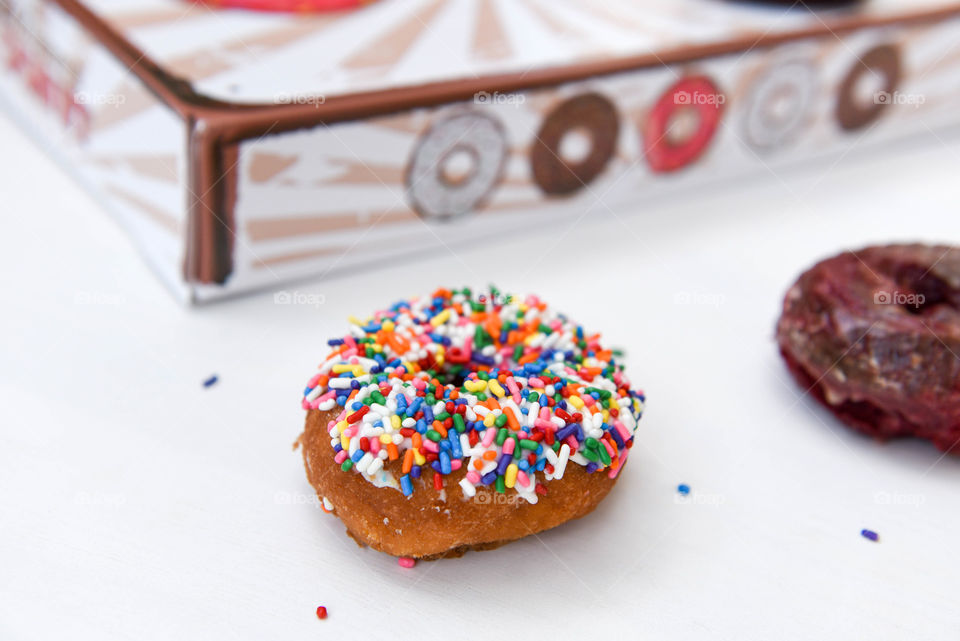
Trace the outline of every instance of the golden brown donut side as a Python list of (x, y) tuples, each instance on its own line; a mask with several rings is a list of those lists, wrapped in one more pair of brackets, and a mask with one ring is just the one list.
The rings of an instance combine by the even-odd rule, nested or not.
[[(308, 479), (320, 498), (325, 497), (334, 505), (334, 514), (344, 522), (348, 532), (357, 542), (392, 555), (426, 559), (461, 555), (469, 549), (490, 549), (519, 538), (546, 530), (591, 512), (610, 491), (617, 480), (604, 472), (587, 473), (582, 466), (571, 463), (562, 478), (543, 482), (548, 494), (540, 496), (536, 504), (529, 503), (511, 490), (499, 495), (490, 486), (478, 486), (475, 498), (465, 498), (458, 482), (467, 474), (465, 468), (444, 476), (445, 502), (433, 487), (432, 471), (413, 481), (414, 493), (408, 497), (395, 488), (374, 486), (358, 473), (352, 471), (344, 472), (335, 461), (327, 426), (337, 413), (312, 410), (307, 413), (305, 429), (298, 442), (301, 446)], [(399, 476), (401, 461), (389, 461), (384, 467)]]

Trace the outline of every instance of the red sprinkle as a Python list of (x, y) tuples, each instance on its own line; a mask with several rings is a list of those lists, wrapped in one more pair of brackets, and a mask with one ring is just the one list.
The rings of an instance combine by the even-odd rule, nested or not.
[(325, 606), (318, 606), (317, 611), (316, 609), (317, 617), (322, 620), (327, 618), (327, 610)]
[(402, 567), (406, 568), (410, 568), (414, 567), (416, 563), (415, 559), (408, 557), (398, 557), (398, 564)]

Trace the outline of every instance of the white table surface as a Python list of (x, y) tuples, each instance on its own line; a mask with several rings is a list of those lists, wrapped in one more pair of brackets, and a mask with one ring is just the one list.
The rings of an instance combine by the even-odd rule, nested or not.
[[(326, 301), (319, 307), (275, 305), (269, 292), (192, 311), (177, 307), (106, 214), (5, 119), (0, 119), (0, 193), (3, 197), (0, 400), (0, 639), (118, 639), (515, 638), (776, 639), (951, 639), (960, 634), (960, 464), (922, 441), (879, 444), (845, 430), (789, 381), (771, 338), (782, 294), (802, 268), (833, 252), (874, 242), (914, 239), (960, 243), (960, 144), (945, 138), (757, 177), (755, 184), (697, 194), (679, 203), (662, 202), (621, 218), (597, 210), (538, 239), (528, 235), (483, 248), (459, 248), (404, 266), (364, 270), (294, 287)], [(595, 514), (495, 551), (401, 569), (393, 558), (355, 545), (335, 518), (318, 509), (292, 443), (301, 428), (300, 393), (331, 337), (342, 333), (346, 318), (440, 285), (488, 284), (538, 294), (627, 350), (628, 372), (650, 398), (633, 455), (617, 487)], [(679, 502), (675, 486), (683, 481), (694, 489), (691, 499)], [(879, 544), (859, 536), (864, 526), (880, 532)], [(207, 390), (200, 382), (215, 372), (221, 381)], [(318, 604), (330, 610), (326, 622), (315, 617)]]

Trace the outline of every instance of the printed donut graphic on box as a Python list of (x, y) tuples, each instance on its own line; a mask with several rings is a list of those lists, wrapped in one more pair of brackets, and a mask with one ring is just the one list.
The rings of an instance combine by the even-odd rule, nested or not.
[(745, 141), (753, 148), (759, 151), (770, 151), (794, 141), (812, 121), (815, 102), (820, 85), (817, 69), (809, 60), (789, 60), (766, 69), (755, 79), (747, 90), (746, 105), (742, 120), (742, 130)]
[(895, 45), (883, 44), (871, 49), (856, 59), (842, 82), (838, 93), (836, 109), (836, 120), (844, 131), (855, 131), (875, 122), (893, 102), (894, 96), (899, 87), (902, 77), (902, 65), (900, 51)]
[(723, 110), (725, 96), (708, 77), (700, 75), (684, 77), (662, 94), (653, 107), (643, 127), (643, 143), (646, 159), (651, 169), (658, 173), (677, 171), (691, 164), (701, 157), (715, 136)]
[(550, 195), (567, 195), (575, 193), (593, 181), (605, 168), (616, 153), (620, 128), (619, 117), (616, 106), (607, 98), (597, 93), (589, 93), (575, 96), (562, 102), (547, 115), (536, 137), (530, 157), (533, 179), (544, 193)]
[(501, 178), (508, 150), (505, 132), (499, 121), (486, 114), (475, 111), (466, 111), (443, 117), (434, 123), (417, 142), (406, 173), (406, 185), (412, 208), (424, 218), (447, 219), (462, 215), (477, 209), (493, 190)]

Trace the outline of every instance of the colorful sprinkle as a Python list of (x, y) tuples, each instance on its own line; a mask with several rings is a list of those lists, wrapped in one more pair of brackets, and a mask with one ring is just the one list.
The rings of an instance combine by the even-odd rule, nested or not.
[(327, 610), (325, 606), (318, 606), (316, 612), (318, 618), (322, 620), (326, 619), (327, 617)]
[(408, 557), (398, 557), (398, 565), (404, 568), (413, 568), (416, 563), (415, 559)]
[(686, 484), (678, 484), (677, 489), (678, 493), (684, 496), (690, 495), (691, 488)]
[(219, 379), (217, 375), (213, 373), (210, 377), (203, 381), (203, 387), (207, 388), (211, 387), (217, 383)]
[[(348, 334), (328, 342), (331, 352), (305, 387), (302, 407), (331, 413), (327, 427), (337, 462), (345, 472), (358, 473), (377, 486), (393, 487), (409, 497), (422, 473), (437, 492), (459, 491), (470, 497), (480, 485), (491, 486), (498, 492), (514, 491), (532, 504), (548, 492), (544, 482), (563, 477), (568, 462), (616, 477), (627, 458), (644, 405), (644, 394), (632, 388), (615, 353), (601, 346), (599, 334), (591, 334), (535, 297), (506, 296), (492, 287), (488, 292), (440, 289), (429, 296), (400, 302), (365, 319), (352, 318)], [(462, 480), (446, 484), (445, 479), (463, 468), (469, 473)]]
[(861, 532), (861, 536), (871, 541), (875, 542), (879, 542), (879, 535), (875, 532), (871, 530), (867, 529), (863, 529)]

